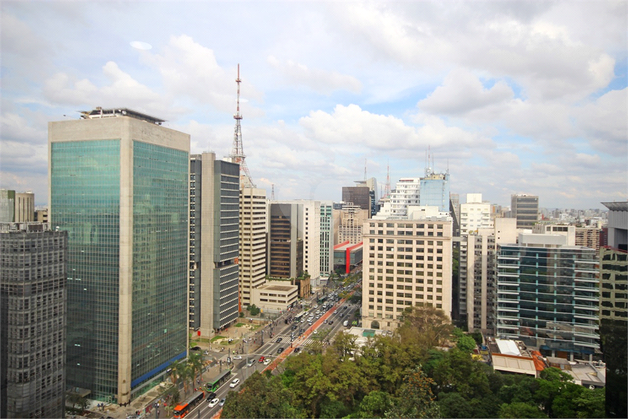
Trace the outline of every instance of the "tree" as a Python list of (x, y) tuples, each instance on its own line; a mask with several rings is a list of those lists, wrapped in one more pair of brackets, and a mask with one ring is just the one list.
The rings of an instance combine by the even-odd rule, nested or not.
[(242, 385), (241, 391), (237, 392), (228, 392), (221, 416), (229, 418), (282, 418), (286, 417), (299, 418), (304, 417), (303, 412), (293, 406), (295, 405), (294, 397), (291, 391), (283, 386), (281, 382), (281, 377), (270, 374), (259, 374), (259, 372), (254, 372)]
[(540, 411), (539, 408), (531, 404), (522, 402), (516, 402), (509, 404), (502, 404), (499, 411), (499, 418), (547, 418), (547, 415)]
[(431, 389), (434, 381), (425, 374), (418, 366), (404, 378), (404, 381), (398, 392), (398, 396), (394, 399), (391, 407), (386, 413), (386, 417), (405, 418), (431, 418), (440, 417), (438, 406)]
[(193, 383), (193, 387), (195, 387), (194, 383), (196, 382), (196, 378), (197, 374), (201, 374), (203, 366), (202, 358), (202, 354), (199, 352), (192, 352), (188, 358), (188, 366), (190, 370), (190, 374)]
[(390, 394), (380, 391), (371, 391), (361, 400), (356, 417), (363, 418), (377, 418), (384, 417), (386, 411), (387, 411), (392, 407)]
[(348, 357), (355, 353), (358, 347), (356, 343), (357, 337), (349, 333), (342, 331), (337, 334), (332, 344), (331, 348), (338, 356), (341, 359)]
[(442, 309), (437, 308), (425, 305), (415, 305), (417, 306), (407, 308), (404, 312), (403, 323), (396, 331), (400, 337), (403, 344), (418, 347), (424, 355), (430, 349), (444, 345), (446, 341), (450, 338), (453, 331), (453, 326), (449, 318)]
[(472, 412), (472, 408), (468, 401), (463, 396), (456, 392), (450, 393), (443, 393), (438, 402), (442, 416), (446, 418), (466, 418), (473, 417)]

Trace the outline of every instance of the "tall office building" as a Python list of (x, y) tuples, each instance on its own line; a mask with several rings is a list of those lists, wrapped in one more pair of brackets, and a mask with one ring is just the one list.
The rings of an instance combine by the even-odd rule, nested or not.
[(363, 181), (356, 181), (356, 186), (363, 187), (369, 187), (370, 211), (371, 217), (375, 215), (379, 210), (379, 198), (377, 182), (376, 178), (370, 178)]
[(369, 214), (367, 210), (362, 209), (357, 206), (349, 204), (343, 204), (342, 209), (333, 211), (334, 217), (334, 243), (339, 244), (347, 241), (353, 244), (361, 243), (363, 239), (363, 226), (365, 221), (369, 219)]
[(575, 244), (578, 246), (582, 246), (591, 248), (595, 249), (597, 254), (599, 254), (600, 246), (600, 229), (593, 227), (575, 227)]
[(49, 206), (51, 227), (68, 232), (67, 335), (67, 382), (69, 386), (88, 390), (94, 399), (127, 402), (146, 387), (158, 383), (170, 363), (186, 356), (188, 344), (188, 299), (189, 135), (159, 126), (162, 120), (126, 109), (98, 109), (82, 113), (82, 119), (49, 122)]
[(251, 304), (252, 291), (265, 283), (268, 226), (268, 206), (265, 189), (243, 187), (240, 191), (240, 241), (239, 274), (240, 306), (245, 307)]
[(302, 204), (303, 212), (303, 217), (301, 223), (301, 229), (303, 232), (303, 268), (310, 276), (312, 282), (317, 285), (321, 275), (320, 262), (321, 251), (320, 212), (320, 201), (304, 200), (305, 201), (297, 201)]
[(519, 234), (518, 244), (505, 244), (498, 247), (497, 274), (497, 337), (521, 340), (528, 346), (538, 348), (543, 354), (573, 359), (575, 355), (591, 358), (599, 350), (598, 335), (599, 307), (599, 294), (598, 261), (593, 249), (567, 245), (568, 236), (560, 234)]
[(327, 278), (333, 270), (333, 258), (334, 236), (334, 228), (333, 205), (332, 201), (322, 201), (320, 207), (320, 276), (323, 278)]
[(607, 364), (606, 389), (606, 417), (627, 418), (628, 372), (627, 354), (628, 338), (628, 201), (623, 202), (602, 202), (609, 209), (608, 220), (608, 245), (600, 248), (600, 334), (604, 359)]
[(537, 222), (538, 218), (539, 207), (538, 196), (526, 194), (513, 194), (511, 197), (511, 217), (517, 219), (517, 228), (524, 229), (532, 229), (533, 225)]
[(238, 275), (239, 237), (239, 199), (240, 168), (238, 164), (216, 160), (214, 152), (190, 155), (190, 277), (189, 314), (190, 328), (201, 333), (202, 337), (213, 337), (216, 331), (228, 326), (237, 319), (239, 311)]
[(30, 191), (25, 192), (17, 193), (15, 195), (15, 222), (31, 222), (35, 221), (35, 200), (34, 193)]
[(417, 304), (431, 305), (442, 310), (451, 317), (452, 289), (452, 243), (452, 224), (451, 217), (433, 217), (428, 219), (402, 219), (370, 220), (365, 223), (363, 259), (363, 274), (362, 321), (364, 327), (388, 330), (393, 330), (399, 325), (404, 309)]
[(1, 328), (0, 351), (0, 378), (1, 382), (0, 417), (5, 418), (65, 418), (66, 293), (67, 231), (50, 231), (47, 224), (35, 223), (22, 224), (8, 223), (0, 225), (0, 267), (2, 274), (0, 278), (0, 320)]
[(437, 206), (441, 212), (448, 212), (450, 209), (449, 201), (450, 197), (449, 184), (449, 173), (437, 173), (428, 167), (425, 176), (420, 179), (419, 202), (419, 206)]
[(0, 189), (0, 222), (15, 222), (15, 190)]
[(303, 208), (302, 204), (291, 202), (270, 202), (270, 223), (268, 257), (268, 269), (270, 277), (277, 278), (295, 278), (299, 276), (303, 273), (303, 231), (301, 230), (303, 215)]
[(355, 186), (351, 187), (342, 187), (342, 201), (346, 203), (351, 203), (365, 210), (370, 214), (371, 210), (371, 197), (370, 190), (368, 186)]
[(496, 284), (496, 257), (497, 245), (516, 243), (517, 236), (516, 227), (516, 220), (509, 218), (497, 218), (494, 227), (473, 229), (469, 234), (461, 236), (460, 241), (459, 264), (459, 287), (460, 315), (462, 319), (466, 319), (467, 331), (480, 331), (486, 334), (494, 335), (496, 326), (497, 289)]

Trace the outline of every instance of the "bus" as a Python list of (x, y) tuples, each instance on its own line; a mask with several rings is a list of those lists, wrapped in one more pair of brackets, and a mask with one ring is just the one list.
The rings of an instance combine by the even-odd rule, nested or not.
[(212, 392), (216, 392), (225, 382), (229, 381), (231, 373), (231, 369), (227, 369), (221, 373), (211, 382), (207, 382), (207, 387), (208, 391)]
[(297, 323), (301, 321), (303, 317), (306, 313), (307, 312), (302, 312), (298, 314), (294, 317), (294, 322)]
[(175, 419), (181, 419), (185, 417), (198, 403), (202, 401), (204, 397), (204, 393), (201, 391), (197, 391), (184, 403), (177, 405), (173, 411)]

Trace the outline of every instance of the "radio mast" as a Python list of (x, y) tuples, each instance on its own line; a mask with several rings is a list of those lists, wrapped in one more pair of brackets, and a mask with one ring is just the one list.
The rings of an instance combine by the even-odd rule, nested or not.
[(240, 113), (239, 101), (240, 95), (240, 85), (241, 81), (240, 76), (239, 65), (238, 63), (237, 72), (237, 79), (235, 80), (237, 84), (237, 111), (234, 115), (235, 123), (233, 147), (231, 157), (232, 162), (240, 164), (240, 188), (249, 187), (256, 187), (252, 180), (249, 170), (246, 164), (243, 148), (241, 126), (242, 115)]

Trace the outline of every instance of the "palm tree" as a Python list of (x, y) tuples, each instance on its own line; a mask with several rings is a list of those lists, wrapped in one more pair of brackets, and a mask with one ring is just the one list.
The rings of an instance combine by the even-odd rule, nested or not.
[(170, 374), (171, 382), (178, 388), (179, 383), (183, 382), (184, 388), (184, 398), (187, 394), (188, 386), (188, 380), (190, 376), (190, 369), (186, 361), (180, 361), (173, 365)]
[(189, 357), (187, 363), (191, 373), (193, 384), (193, 388), (196, 381), (196, 375), (198, 371), (199, 375), (202, 371), (203, 365), (202, 358), (202, 354), (199, 352), (192, 352)]

